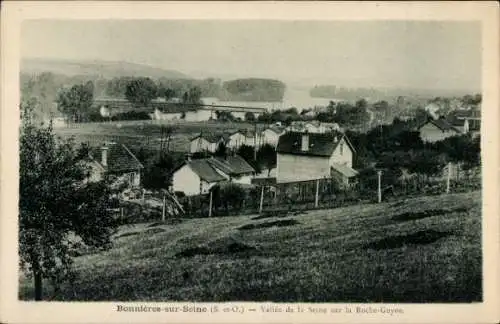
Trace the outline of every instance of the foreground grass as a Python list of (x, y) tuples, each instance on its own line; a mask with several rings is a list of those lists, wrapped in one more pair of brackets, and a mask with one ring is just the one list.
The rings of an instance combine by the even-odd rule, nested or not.
[[(390, 203), (354, 206), (329, 210), (317, 210), (293, 216), (261, 219), (254, 219), (250, 216), (187, 220), (175, 225), (141, 224), (126, 228), (115, 238), (114, 248), (105, 252), (75, 258), (77, 278), (73, 285), (64, 285), (56, 300), (171, 301), (246, 301), (315, 302), (461, 302), (482, 301), (481, 239), (481, 192), (416, 198)], [(33, 296), (31, 282), (21, 277), (20, 298), (25, 299)]]

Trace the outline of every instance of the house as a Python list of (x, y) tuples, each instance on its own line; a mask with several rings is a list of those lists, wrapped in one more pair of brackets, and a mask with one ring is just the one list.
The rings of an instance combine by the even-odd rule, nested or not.
[(359, 173), (352, 168), (353, 158), (355, 150), (346, 135), (338, 132), (332, 133), (308, 133), (288, 132), (280, 136), (277, 148), (277, 160), (276, 177), (278, 183), (310, 180), (328, 177), (329, 178), (334, 177), (339, 178), (342, 183), (349, 184), (349, 180)]
[(114, 185), (125, 184), (129, 187), (138, 187), (141, 183), (141, 173), (144, 168), (143, 164), (136, 157), (125, 145), (116, 143), (106, 143), (100, 147), (89, 150), (89, 154), (91, 171), (88, 180), (92, 182), (107, 179), (111, 180)]
[(452, 136), (455, 136), (461, 134), (460, 130), (452, 125), (442, 117), (436, 120), (430, 119), (417, 128), (419, 132), (422, 141), (432, 143), (440, 141)]
[(340, 131), (340, 126), (336, 123), (330, 123), (322, 122), (316, 120), (307, 122), (301, 121), (294, 121), (287, 127), (287, 131), (297, 132), (320, 133), (325, 133), (337, 131)]
[(215, 115), (212, 110), (198, 109), (196, 110), (190, 110), (185, 113), (185, 118), (184, 116), (185, 121), (192, 122), (194, 122), (207, 121), (215, 118)]
[(217, 149), (221, 143), (227, 144), (225, 139), (223, 135), (201, 133), (194, 137), (190, 141), (190, 153), (203, 152), (209, 152), (214, 153)]
[(260, 133), (260, 139), (259, 143), (262, 145), (265, 144), (269, 144), (275, 147), (278, 143), (279, 137), (285, 132), (285, 128), (276, 126), (272, 126), (267, 128)]
[(255, 171), (242, 157), (235, 155), (224, 158), (215, 157), (200, 159), (188, 159), (173, 172), (172, 179), (172, 188), (174, 192), (182, 192), (188, 196), (208, 193), (211, 188), (216, 185), (221, 183), (230, 182), (242, 184), (250, 184)]
[(466, 110), (460, 109), (462, 110), (456, 110), (451, 112), (446, 118), (447, 122), (448, 122), (454, 127), (462, 131), (462, 133), (469, 133), (475, 136), (479, 135), (480, 131), (481, 123), (481, 109), (476, 109)]
[(238, 130), (228, 134), (228, 136), (227, 147), (231, 149), (237, 149), (248, 142), (245, 134), (242, 131)]

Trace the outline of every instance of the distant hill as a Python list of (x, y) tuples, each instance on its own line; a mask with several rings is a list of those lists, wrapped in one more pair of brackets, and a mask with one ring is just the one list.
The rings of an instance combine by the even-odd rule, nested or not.
[(107, 79), (115, 77), (134, 76), (141, 76), (155, 78), (186, 79), (190, 77), (180, 72), (173, 70), (168, 70), (147, 65), (125, 62), (121, 62), (97, 60), (88, 60), (82, 61), (34, 58), (26, 58), (21, 60), (21, 73), (30, 74), (45, 72), (51, 72), (55, 74), (61, 74), (70, 76), (77, 75), (83, 75), (96, 76)]

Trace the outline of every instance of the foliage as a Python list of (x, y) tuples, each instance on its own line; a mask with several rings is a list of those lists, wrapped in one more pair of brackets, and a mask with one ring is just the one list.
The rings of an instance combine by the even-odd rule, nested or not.
[(264, 144), (257, 152), (257, 160), (259, 165), (263, 168), (267, 169), (268, 171), (268, 176), (272, 168), (273, 170), (276, 166), (277, 160), (277, 155), (275, 147), (269, 144)]
[(471, 136), (467, 135), (460, 135), (447, 138), (442, 141), (438, 142), (430, 146), (437, 150), (441, 152), (445, 152), (449, 160), (453, 162), (464, 162), (463, 168), (468, 169), (480, 165), (481, 158), (480, 153), (480, 137), (471, 138)]
[(221, 141), (218, 145), (218, 146), (215, 152), (214, 153), (215, 156), (220, 157), (226, 157), (228, 153), (227, 151), (227, 147), (225, 143)]
[(234, 117), (230, 111), (224, 111), (216, 110), (215, 113), (217, 120), (224, 121), (233, 121), (234, 119)]
[(221, 186), (216, 186), (213, 190), (213, 196), (214, 202), (216, 202), (214, 207), (217, 208), (224, 207), (228, 212), (230, 207), (234, 210), (238, 211), (242, 209), (246, 196), (246, 192), (240, 185), (233, 183), (229, 183)]
[(175, 166), (176, 162), (172, 156), (165, 154), (161, 154), (160, 158), (156, 157), (152, 157), (145, 161), (145, 166), (143, 178), (143, 186), (148, 189), (158, 189), (167, 188), (171, 182), (171, 174)]
[(198, 87), (194, 87), (187, 90), (189, 91), (184, 92), (182, 98), (182, 102), (186, 104), (202, 104), (201, 99), (202, 93), (200, 88)]
[(241, 101), (281, 101), (283, 98), (286, 86), (284, 83), (278, 80), (269, 79), (248, 78), (244, 79), (238, 79), (224, 82), (223, 86), (225, 98), (220, 98), (224, 100)]
[(128, 84), (132, 81), (133, 81), (134, 77), (116, 77), (109, 80), (107, 81), (106, 88), (105, 92), (107, 96), (119, 98), (124, 97), (127, 89)]
[(79, 84), (75, 85), (68, 89), (66, 88), (61, 89), (57, 96), (57, 102), (59, 111), (63, 113), (67, 116), (72, 118), (74, 122), (79, 122), (83, 121), (90, 112), (91, 107), (93, 102), (93, 96), (94, 88), (93, 83), (90, 81), (84, 84)]
[(137, 105), (148, 105), (157, 95), (157, 87), (155, 83), (152, 79), (144, 77), (138, 77), (130, 80), (127, 84), (125, 92), (125, 97), (131, 102)]
[(108, 245), (116, 224), (108, 211), (111, 192), (108, 186), (102, 182), (93, 183), (84, 181), (89, 171), (82, 161), (82, 151), (77, 151), (71, 141), (58, 142), (52, 132), (52, 127), (36, 128), (28, 121), (22, 127), (20, 137), (20, 183), (19, 216), (19, 243), (20, 265), (24, 270), (33, 275), (35, 286), (35, 300), (42, 299), (42, 278), (50, 279), (56, 290), (64, 279), (71, 279), (71, 268), (72, 260), (68, 254), (72, 244), (71, 236), (79, 238), (88, 246), (101, 247)]
[(245, 121), (252, 122), (256, 120), (255, 114), (251, 112), (246, 112), (244, 117), (245, 119)]

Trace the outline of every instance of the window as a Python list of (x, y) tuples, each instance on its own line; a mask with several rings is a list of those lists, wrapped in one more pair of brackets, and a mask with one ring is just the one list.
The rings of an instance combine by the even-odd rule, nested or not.
[(343, 143), (341, 143), (340, 146), (340, 155), (343, 155)]

